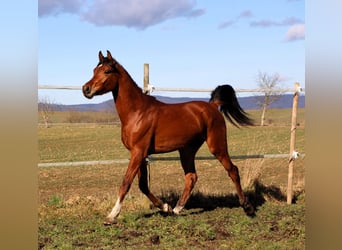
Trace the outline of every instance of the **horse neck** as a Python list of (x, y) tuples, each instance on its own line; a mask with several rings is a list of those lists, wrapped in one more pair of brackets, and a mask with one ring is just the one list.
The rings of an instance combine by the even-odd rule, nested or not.
[(120, 119), (123, 124), (129, 118), (132, 113), (138, 112), (143, 109), (142, 104), (145, 96), (142, 91), (127, 72), (123, 69), (124, 70), (121, 74), (118, 84), (117, 90), (113, 92), (114, 99), (117, 111)]

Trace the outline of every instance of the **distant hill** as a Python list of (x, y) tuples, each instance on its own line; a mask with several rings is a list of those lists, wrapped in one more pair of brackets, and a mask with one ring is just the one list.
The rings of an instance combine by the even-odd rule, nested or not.
[[(114, 109), (114, 103), (112, 99), (96, 104), (89, 104), (67, 105), (56, 105), (55, 110), (66, 111), (72, 110), (75, 111), (108, 111)], [(197, 101), (203, 101), (208, 102), (209, 98), (195, 98), (179, 97), (175, 97), (155, 96), (158, 100), (167, 103), (179, 103), (192, 101), (196, 100)], [(239, 97), (238, 99), (240, 104), (243, 109), (247, 110), (251, 110), (260, 109), (257, 105), (257, 96), (250, 96), (248, 97)], [(281, 98), (272, 104), (271, 104), (269, 108), (292, 108), (293, 98), (293, 94), (288, 94), (281, 96)], [(305, 95), (299, 95), (298, 108), (305, 108)]]
[[(285, 94), (280, 97), (277, 101), (271, 104), (269, 108), (280, 108), (278, 109), (292, 108), (293, 102), (293, 94)], [(260, 109), (257, 104), (257, 97), (255, 96), (250, 96), (248, 97), (244, 97), (238, 98), (240, 104), (243, 109), (247, 110), (251, 110)], [(298, 99), (298, 107), (300, 108), (304, 108), (305, 106), (305, 95), (301, 94)]]

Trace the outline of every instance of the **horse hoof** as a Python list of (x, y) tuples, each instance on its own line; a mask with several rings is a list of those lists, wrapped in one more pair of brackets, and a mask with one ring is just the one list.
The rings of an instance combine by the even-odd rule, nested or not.
[(103, 225), (108, 226), (115, 224), (116, 224), (116, 220), (112, 218), (107, 217), (104, 221), (103, 224)]
[(172, 214), (172, 207), (166, 203), (164, 203), (162, 208), (162, 212), (166, 213), (167, 214)]
[(172, 210), (173, 212), (173, 214), (178, 215), (179, 215), (183, 208), (183, 206), (177, 206)]
[(243, 205), (244, 212), (249, 216), (254, 217), (255, 215), (255, 210), (251, 203), (248, 201), (246, 201)]
[(163, 212), (169, 213), (170, 212), (172, 212), (172, 210), (171, 206), (166, 203), (164, 204), (163, 205), (163, 210), (162, 208)]

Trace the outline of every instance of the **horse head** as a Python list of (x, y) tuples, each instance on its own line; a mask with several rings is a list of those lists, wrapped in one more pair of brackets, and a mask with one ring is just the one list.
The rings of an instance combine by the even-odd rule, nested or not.
[(101, 95), (114, 90), (117, 86), (120, 75), (118, 67), (119, 65), (116, 60), (112, 57), (111, 53), (107, 49), (107, 57), (104, 57), (101, 51), (99, 53), (99, 61), (98, 65), (94, 68), (93, 72), (93, 76), (88, 82), (83, 85), (82, 90), (85, 97), (91, 99), (95, 95)]

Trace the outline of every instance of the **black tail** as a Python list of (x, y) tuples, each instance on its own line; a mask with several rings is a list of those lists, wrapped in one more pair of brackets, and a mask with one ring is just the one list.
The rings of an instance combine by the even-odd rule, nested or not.
[(234, 126), (238, 127), (238, 125), (244, 126), (249, 125), (254, 125), (254, 122), (248, 115), (241, 107), (238, 102), (234, 89), (229, 85), (220, 85), (216, 89), (212, 91), (210, 100), (209, 102), (218, 105), (219, 109), (225, 116)]

